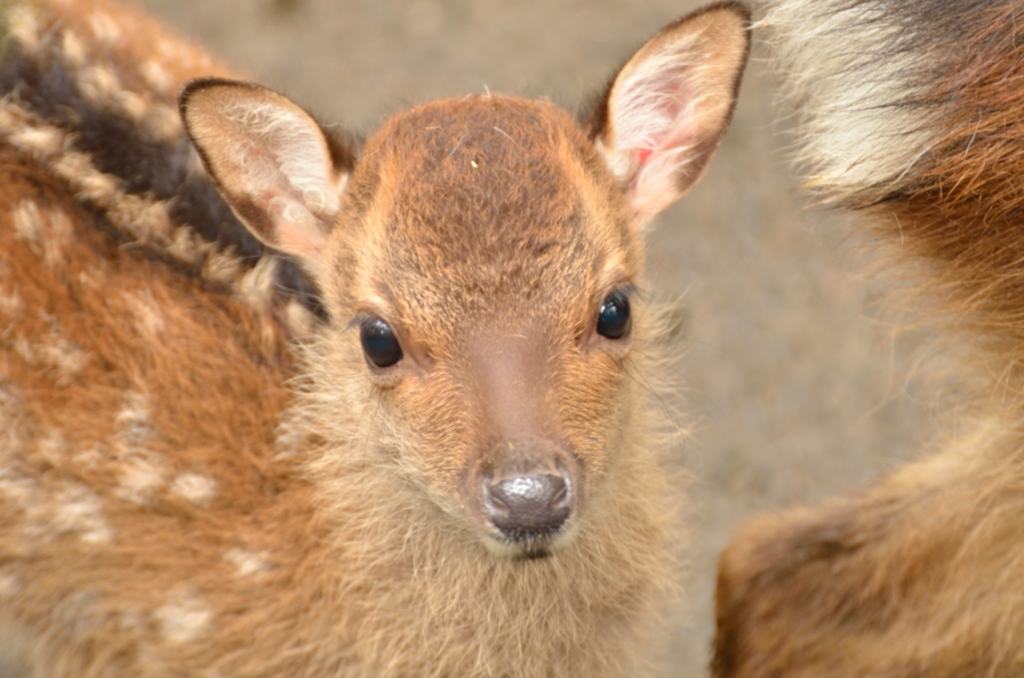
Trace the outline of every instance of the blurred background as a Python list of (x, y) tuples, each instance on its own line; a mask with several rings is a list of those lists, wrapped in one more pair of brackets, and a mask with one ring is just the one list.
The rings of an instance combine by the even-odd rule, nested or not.
[[(773, 107), (773, 81), (765, 66), (765, 49), (757, 44), (747, 71), (733, 125), (703, 183), (659, 219), (649, 239), (649, 271), (655, 300), (680, 300), (681, 331), (672, 352), (681, 385), (667, 397), (694, 434), (674, 452), (674, 459), (690, 472), (690, 541), (684, 601), (672, 614), (673, 640), (668, 660), (672, 675), (701, 675), (713, 632), (713, 595), (716, 560), (738, 522), (753, 512), (809, 501), (853, 487), (921, 451), (935, 427), (932, 396), (915, 379), (919, 340), (912, 334), (898, 334), (877, 288), (857, 264), (862, 248), (842, 224), (807, 211), (792, 191), (795, 181), (786, 164), (784, 124)], [(322, 118), (356, 130), (371, 130), (390, 112), (431, 98), (485, 90), (548, 97), (572, 107), (601, 87), (638, 45), (664, 25), (703, 3), (691, 0), (221, 0), (143, 0), (142, 5), (225, 59), (237, 72), (286, 93)]]

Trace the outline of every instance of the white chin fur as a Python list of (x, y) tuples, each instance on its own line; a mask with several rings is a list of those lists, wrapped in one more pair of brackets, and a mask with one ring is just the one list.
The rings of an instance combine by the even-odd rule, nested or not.
[(554, 554), (570, 545), (573, 541), (578, 531), (575, 521), (570, 519), (558, 530), (553, 534), (540, 538), (518, 541), (512, 540), (504, 536), (499, 532), (489, 533), (482, 536), (481, 541), (490, 553), (499, 557), (513, 559), (532, 558)]

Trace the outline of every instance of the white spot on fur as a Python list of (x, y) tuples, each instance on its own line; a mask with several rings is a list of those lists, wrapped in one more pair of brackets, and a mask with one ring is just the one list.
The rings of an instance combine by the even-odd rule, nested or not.
[(152, 423), (146, 395), (133, 390), (125, 395), (123, 407), (115, 418), (116, 431), (113, 448), (118, 461), (117, 474), (119, 487), (115, 491), (118, 496), (126, 500), (141, 504), (149, 503), (154, 493), (166, 485), (168, 472), (161, 456), (150, 447), (158, 435)]
[(49, 209), (46, 214), (49, 229), (44, 247), (44, 263), (53, 268), (62, 267), (66, 264), (73, 236), (73, 225), (70, 217), (61, 209)]
[(56, 368), (59, 376), (57, 383), (63, 385), (76, 376), (85, 368), (89, 361), (89, 355), (77, 344), (60, 337), (50, 339), (38, 348), (38, 355), (41, 360)]
[(212, 246), (199, 240), (191, 229), (183, 227), (174, 230), (170, 245), (165, 249), (169, 254), (179, 261), (193, 264), (201, 260), (203, 256)]
[(12, 574), (8, 574), (0, 571), (0, 601), (11, 598), (19, 592), (22, 588), (22, 584), (19, 578)]
[(199, 639), (209, 627), (213, 614), (203, 597), (194, 591), (186, 590), (178, 590), (170, 595), (168, 603), (156, 610), (155, 615), (159, 623), (161, 633), (165, 640), (174, 644), (183, 644)]
[(68, 28), (63, 30), (62, 41), (62, 52), (66, 63), (71, 67), (77, 69), (82, 67), (86, 60), (86, 52), (85, 45), (81, 38), (71, 29)]
[[(186, 265), (202, 264), (215, 247), (201, 240), (188, 228), (176, 228), (170, 217), (166, 201), (155, 201), (145, 197), (127, 194), (121, 188), (120, 179), (96, 170), (89, 155), (66, 149), (64, 132), (42, 122), (10, 100), (0, 99), (0, 131), (7, 130), (9, 139), (14, 146), (31, 152), (56, 176), (68, 182), (80, 199), (104, 210), (112, 224), (120, 231), (131, 238)], [(176, 114), (170, 106), (157, 106), (152, 109), (159, 114), (155, 126), (170, 136), (179, 136), (181, 127)], [(204, 173), (193, 152), (189, 160), (190, 171)], [(211, 265), (209, 270), (219, 274), (223, 273), (223, 266)]]
[(12, 9), (7, 14), (7, 19), (9, 35), (12, 39), (19, 43), (26, 52), (34, 52), (38, 50), (42, 36), (38, 17), (32, 9), (23, 5)]
[(65, 140), (65, 135), (57, 129), (51, 128), (26, 128), (13, 133), (9, 137), (13, 145), (19, 149), (26, 150), (38, 156), (44, 157), (52, 155), (60, 151)]
[(54, 172), (72, 184), (82, 197), (102, 207), (111, 208), (121, 193), (119, 189), (118, 182), (114, 177), (97, 171), (92, 164), (91, 160), (86, 154), (74, 152), (67, 152), (56, 159), (51, 166)]
[(149, 440), (152, 434), (152, 423), (149, 410), (147, 396), (137, 391), (131, 391), (125, 394), (122, 408), (116, 416), (115, 423), (118, 430), (118, 437), (127, 444), (144, 444)]
[(300, 411), (293, 411), (290, 417), (286, 418), (278, 427), (274, 455), (275, 460), (284, 463), (288, 463), (301, 457), (303, 450), (307, 449), (308, 439), (307, 431), (308, 423)]
[[(88, 155), (76, 152), (65, 152), (53, 161), (50, 166), (53, 172), (70, 183), (79, 192), (80, 197), (106, 210), (109, 218), (120, 231), (141, 241), (163, 243), (172, 233), (172, 224), (165, 201), (154, 201), (124, 193), (116, 177), (97, 171)], [(195, 263), (200, 249), (192, 242), (187, 245), (177, 242), (180, 232), (187, 229), (176, 229), (174, 243), (163, 250), (183, 263)]]
[(77, 535), (84, 543), (97, 544), (109, 543), (113, 535), (104, 517), (100, 497), (83, 485), (68, 481), (48, 481), (45, 485), (13, 468), (0, 468), (0, 495), (25, 512), (24, 518), (20, 522), (23, 535), (29, 539), (47, 541), (62, 535)]
[(13, 214), (15, 237), (27, 242), (36, 254), (42, 257), (49, 267), (61, 267), (65, 264), (73, 233), (72, 222), (65, 212), (59, 209), (42, 210), (33, 200), (22, 200)]
[(119, 497), (138, 504), (145, 504), (149, 502), (153, 494), (164, 486), (166, 473), (163, 467), (138, 450), (133, 450), (128, 458), (122, 460), (118, 467), (117, 475), (119, 486), (115, 491)]
[(13, 217), (15, 238), (26, 241), (35, 250), (37, 254), (41, 255), (41, 246), (45, 230), (38, 206), (35, 202), (23, 199), (15, 210)]
[(0, 289), (0, 314), (10, 317), (16, 314), (21, 308), (22, 304), (21, 299), (17, 292), (12, 290)]
[(262, 308), (272, 307), (274, 291), (276, 286), (277, 258), (270, 255), (262, 256), (257, 264), (238, 281), (236, 288), (236, 294), (243, 299), (254, 306)]
[(27, 364), (55, 369), (57, 373), (57, 385), (64, 385), (80, 373), (88, 364), (91, 356), (76, 343), (70, 341), (61, 336), (59, 327), (54, 320), (48, 333), (37, 343), (32, 343), (23, 335), (16, 336), (11, 343), (13, 349)]
[(69, 484), (65, 484), (62, 490), (55, 494), (56, 503), (51, 522), (51, 530), (60, 533), (77, 533), (83, 542), (97, 544), (109, 543), (113, 535), (103, 517), (100, 499), (85, 487)]
[(206, 506), (216, 495), (216, 481), (210, 477), (195, 473), (185, 473), (176, 477), (172, 483), (170, 489), (171, 493), (177, 495), (198, 506)]
[(81, 271), (78, 275), (78, 279), (81, 284), (94, 290), (98, 290), (102, 287), (101, 283), (106, 277), (103, 271), (95, 267), (91, 266), (87, 271)]
[(163, 313), (156, 303), (150, 291), (146, 290), (142, 290), (135, 292), (127, 292), (123, 295), (127, 307), (133, 316), (135, 327), (143, 336), (154, 339), (164, 331), (165, 323)]
[(223, 284), (229, 283), (238, 277), (240, 270), (240, 264), (237, 257), (230, 251), (219, 250), (212, 253), (206, 259), (203, 266), (203, 277), (211, 281)]
[(162, 105), (153, 105), (148, 117), (147, 124), (153, 132), (155, 136), (168, 140), (174, 140), (181, 136), (183, 132), (183, 127), (178, 109), (174, 107)]
[(22, 335), (18, 335), (13, 340), (11, 345), (15, 353), (19, 355), (25, 362), (30, 364), (35, 363), (36, 357), (31, 343)]
[[(167, 119), (169, 106), (160, 106), (158, 112), (148, 99), (139, 93), (126, 89), (115, 72), (105, 66), (92, 66), (82, 70), (79, 76), (79, 87), (83, 95), (93, 103), (102, 106), (112, 106), (124, 113), (136, 124), (153, 128), (155, 122), (164, 129), (168, 128)], [(169, 126), (172, 131), (180, 129), (180, 124)]]
[(236, 577), (243, 577), (258, 573), (263, 572), (270, 568), (266, 560), (267, 556), (267, 552), (263, 551), (259, 552), (253, 552), (246, 550), (236, 548), (229, 551), (225, 554), (225, 560), (236, 566)]
[[(129, 195), (121, 195), (119, 202), (111, 206), (111, 211), (117, 219), (118, 226), (128, 233), (135, 235), (141, 240), (149, 240), (155, 238), (163, 239), (172, 234), (173, 225), (167, 209), (166, 202), (151, 202), (137, 196)], [(191, 262), (191, 258), (181, 260)]]
[(148, 60), (139, 67), (140, 73), (147, 83), (155, 90), (161, 93), (167, 93), (171, 92), (174, 86), (174, 82), (171, 77), (163, 67), (157, 62), (153, 60)]
[(142, 124), (152, 117), (152, 108), (149, 102), (141, 96), (133, 92), (125, 90), (120, 92), (116, 97), (116, 101), (119, 107), (137, 124)]
[(79, 89), (85, 97), (94, 103), (98, 103), (116, 99), (122, 92), (122, 87), (119, 79), (115, 73), (109, 69), (102, 66), (92, 66), (84, 69), (80, 72), (78, 80)]
[(97, 41), (108, 46), (112, 46), (122, 38), (122, 32), (120, 26), (107, 14), (100, 11), (93, 11), (88, 18), (88, 22), (93, 33)]

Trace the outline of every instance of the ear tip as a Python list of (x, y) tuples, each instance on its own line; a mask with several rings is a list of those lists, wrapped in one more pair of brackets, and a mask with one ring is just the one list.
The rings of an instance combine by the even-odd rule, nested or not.
[(737, 35), (742, 35), (742, 39), (749, 45), (751, 38), (753, 19), (753, 13), (751, 8), (747, 3), (740, 0), (718, 0), (697, 9), (685, 15), (666, 28), (667, 33), (692, 21), (719, 24), (719, 27)]
[(681, 17), (661, 30), (648, 44), (659, 40), (670, 42), (681, 35), (685, 41), (699, 27), (698, 33), (704, 33), (705, 37), (704, 41), (708, 47), (721, 54), (731, 54), (735, 62), (742, 66), (747, 60), (751, 46), (752, 37), (753, 15), (750, 6), (740, 0), (719, 0), (703, 6)]
[(184, 117), (189, 102), (194, 96), (199, 95), (208, 90), (219, 88), (240, 88), (253, 91), (266, 89), (261, 86), (250, 82), (220, 77), (203, 77), (190, 80), (182, 87), (178, 95), (179, 109)]
[(737, 0), (720, 0), (707, 5), (693, 14), (716, 12), (724, 12), (733, 14), (743, 22), (745, 27), (749, 27), (752, 21), (752, 9), (748, 3)]
[(179, 104), (184, 104), (191, 96), (204, 89), (224, 83), (232, 82), (226, 79), (214, 77), (202, 77), (188, 80), (179, 92), (178, 97)]
[(717, 37), (732, 45), (732, 49), (722, 52), (727, 53), (731, 52), (739, 67), (737, 74), (737, 83), (749, 56), (752, 41), (753, 13), (750, 5), (740, 0), (719, 0), (695, 11), (681, 20), (680, 24), (693, 19), (699, 20), (703, 19), (715, 26), (714, 32)]

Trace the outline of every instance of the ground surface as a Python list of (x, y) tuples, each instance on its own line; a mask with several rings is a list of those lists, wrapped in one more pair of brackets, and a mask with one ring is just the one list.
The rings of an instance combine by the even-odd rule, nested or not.
[[(704, 184), (660, 218), (648, 248), (656, 299), (685, 295), (686, 327), (676, 352), (684, 384), (672, 397), (693, 423), (695, 436), (677, 452), (678, 462), (693, 471), (691, 569), (687, 584), (687, 606), (676, 613), (671, 675), (701, 676), (713, 627), (712, 602), (715, 561), (737, 523), (752, 512), (809, 500), (856, 485), (921, 450), (933, 427), (929, 397), (907, 388), (912, 340), (891, 341), (892, 325), (879, 320), (878, 290), (855, 271), (852, 242), (843, 227), (806, 214), (793, 196), (772, 106), (773, 84), (763, 65), (764, 50), (757, 47), (745, 81), (734, 124)], [(439, 96), (490, 90), (548, 96), (571, 105), (598, 87), (646, 36), (700, 3), (690, 0), (416, 0), (146, 0), (145, 5), (252, 77), (286, 93), (327, 119), (356, 128), (372, 128), (388, 111)]]

